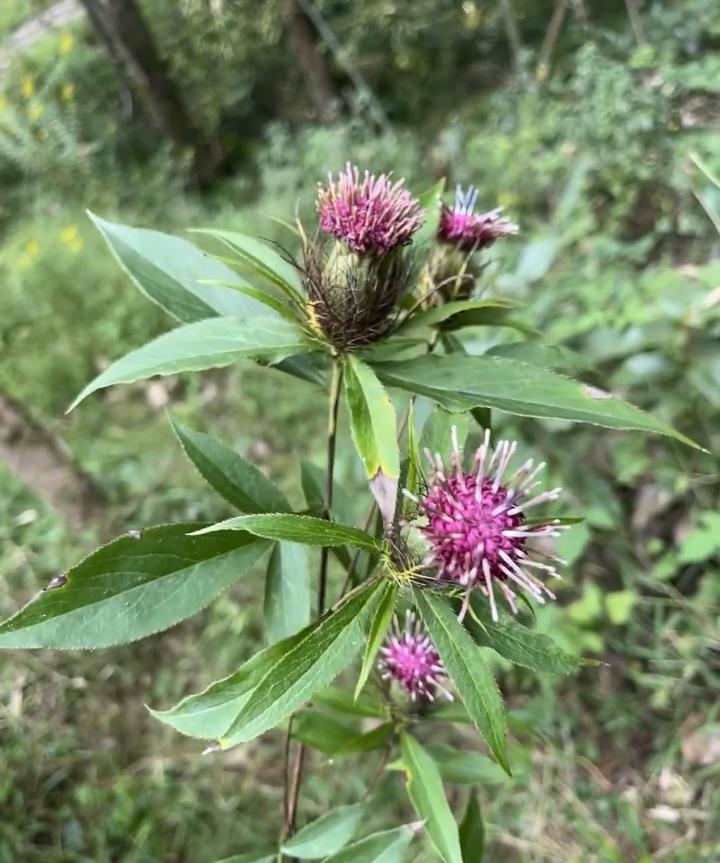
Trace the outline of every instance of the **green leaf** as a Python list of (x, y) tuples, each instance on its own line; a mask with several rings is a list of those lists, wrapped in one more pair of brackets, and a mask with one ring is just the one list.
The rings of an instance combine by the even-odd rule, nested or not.
[(290, 511), (291, 507), (284, 495), (259, 469), (221, 442), (209, 435), (194, 431), (171, 418), (171, 425), (188, 457), (208, 483), (226, 500), (243, 512), (248, 513)]
[(350, 544), (362, 549), (375, 551), (380, 548), (378, 542), (368, 534), (357, 528), (310, 516), (279, 513), (269, 513), (234, 517), (206, 528), (201, 532), (207, 534), (215, 531), (234, 530), (242, 530), (271, 540), (282, 540), (326, 547), (338, 546)]
[(364, 627), (378, 600), (381, 585), (371, 583), (349, 596), (340, 607), (287, 641), (288, 649), (260, 681), (252, 698), (244, 706), (220, 742), (223, 748), (251, 740), (280, 722), (310, 699), (319, 690), (326, 686), (355, 658), (364, 640)]
[(314, 709), (305, 709), (294, 716), (291, 730), (293, 738), (312, 748), (330, 755), (334, 755), (349, 741), (359, 737), (359, 728), (357, 724), (349, 724), (348, 720), (343, 721), (333, 716)]
[(480, 650), (467, 631), (458, 621), (450, 607), (444, 599), (427, 591), (415, 591), (415, 598), (418, 609), (444, 665), (458, 692), (468, 713), (500, 765), (510, 774), (506, 758), (506, 734), (503, 704), (496, 682), (481, 657)]
[(413, 259), (413, 268), (418, 274), (425, 264), (435, 243), (440, 217), (442, 198), (447, 179), (443, 178), (418, 196), (418, 201), (425, 210), (425, 220), (414, 236), (412, 241)]
[(436, 326), (446, 330), (454, 330), (466, 326), (489, 324), (495, 325), (500, 322), (510, 313), (518, 309), (520, 305), (509, 300), (497, 299), (486, 299), (482, 300), (466, 300), (450, 302), (439, 306), (435, 306), (412, 315), (402, 326), (401, 331), (417, 329), (428, 326)]
[(524, 341), (495, 345), (487, 351), (487, 355), (503, 357), (516, 360), (534, 365), (561, 371), (574, 372), (588, 369), (591, 365), (585, 357), (561, 345), (549, 345), (531, 341)]
[(399, 478), (400, 466), (397, 438), (395, 409), (387, 393), (370, 367), (353, 355), (349, 355), (345, 365), (345, 391), (350, 418), (352, 437), (359, 454), (363, 460), (368, 478), (372, 479), (380, 472), (393, 479)]
[(459, 750), (446, 744), (434, 744), (427, 747), (428, 752), (437, 764), (443, 781), (458, 784), (471, 784), (475, 785), (504, 784), (510, 781), (506, 773), (492, 760), (481, 752), (474, 750)]
[(270, 641), (278, 641), (294, 634), (309, 624), (311, 611), (310, 582), (309, 569), (306, 546), (290, 542), (280, 542), (274, 547), (269, 560), (265, 585), (264, 616), (267, 635)]
[(469, 421), (466, 415), (448, 412), (442, 408), (436, 408), (426, 421), (421, 434), (420, 447), (421, 453), (428, 449), (432, 455), (439, 454), (445, 463), (449, 465), (453, 448), (452, 435), (453, 426), (456, 430), (459, 452), (462, 453), (469, 431)]
[(374, 834), (350, 845), (326, 859), (323, 863), (402, 863), (407, 849), (414, 835), (413, 830), (406, 825), (393, 829)]
[(385, 718), (387, 714), (386, 706), (376, 698), (365, 693), (355, 699), (351, 693), (344, 689), (332, 686), (318, 693), (313, 698), (313, 704), (341, 713), (372, 718)]
[(227, 730), (266, 674), (302, 636), (298, 634), (288, 639), (270, 645), (252, 657), (232, 674), (211, 684), (202, 692), (188, 696), (168, 710), (149, 710), (155, 718), (185, 735), (208, 740), (220, 738)]
[(214, 260), (186, 240), (159, 232), (109, 222), (90, 212), (89, 216), (104, 238), (116, 259), (139, 289), (152, 301), (184, 323), (190, 323), (216, 316), (231, 316), (245, 318), (271, 314), (262, 304), (229, 287), (203, 284), (203, 280), (213, 279), (243, 288), (248, 283), (223, 264)]
[(395, 730), (395, 726), (393, 722), (386, 722), (367, 732), (345, 740), (335, 751), (336, 756), (348, 755), (371, 751), (383, 748), (392, 736)]
[[(317, 465), (307, 461), (301, 461), (301, 485), (308, 509), (312, 510), (317, 513), (323, 512), (325, 505), (325, 471)], [(334, 481), (333, 486), (333, 503), (331, 508), (334, 519), (343, 522), (347, 522), (352, 520), (354, 508), (353, 503), (346, 489)]]
[(460, 840), (463, 863), (481, 863), (484, 855), (485, 833), (483, 820), (476, 793), (471, 792), (460, 828)]
[(100, 389), (119, 383), (130, 383), (157, 375), (165, 375), (227, 366), (241, 359), (250, 359), (276, 362), (293, 354), (312, 349), (312, 344), (299, 327), (279, 318), (258, 317), (250, 320), (235, 318), (211, 318), (182, 326), (161, 335), (152, 341), (117, 360), (85, 387), (68, 410), (72, 409), (90, 394)]
[(205, 234), (214, 237), (238, 255), (239, 259), (253, 270), (286, 293), (296, 298), (303, 289), (298, 270), (275, 250), (259, 239), (237, 232), (209, 228), (207, 229), (194, 229), (193, 233)]
[(355, 699), (357, 699), (365, 685), (374, 664), (375, 658), (390, 625), (397, 596), (397, 586), (393, 583), (388, 581), (384, 586), (382, 595), (378, 605), (371, 625), (366, 648), (363, 659), (361, 670), (355, 688)]
[(436, 850), (446, 863), (463, 863), (460, 846), (458, 829), (447, 801), (438, 768), (431, 757), (415, 738), (408, 734), (404, 734), (401, 739), (402, 757), (406, 775), (406, 787), (408, 795), (419, 818), (425, 822), (425, 829)]
[(610, 428), (633, 429), (666, 435), (698, 449), (698, 445), (660, 420), (625, 402), (594, 388), (529, 364), (498, 357), (451, 354), (443, 356), (428, 355), (407, 361), (377, 364), (375, 368), (384, 383), (433, 399), (448, 410), (463, 411), (480, 406), (494, 408), (518, 415), (564, 419), (591, 423)]
[(300, 859), (318, 859), (334, 853), (344, 847), (354, 837), (367, 808), (362, 802), (335, 808), (303, 828), (282, 845), (283, 852)]
[(274, 854), (259, 856), (254, 851), (248, 854), (234, 855), (228, 858), (224, 858), (221, 860), (215, 862), (217, 863), (275, 863), (278, 855)]
[(626, 590), (608, 592), (605, 597), (606, 606), (608, 617), (613, 625), (623, 625), (627, 623), (631, 616), (632, 610), (637, 600), (637, 595), (634, 591)]
[(248, 534), (228, 532), (213, 537), (187, 536), (197, 524), (174, 524), (148, 528), (139, 535), (123, 536), (98, 549), (60, 578), (61, 584), (43, 591), (11, 618), (0, 625), (0, 647), (11, 648), (51, 647), (61, 649), (95, 648), (133, 641), (166, 629), (201, 610), (251, 566), (268, 547)]
[(467, 623), (474, 638), (480, 645), (491, 648), (510, 662), (540, 673), (565, 674), (575, 673), (585, 662), (581, 657), (574, 656), (559, 648), (549, 636), (530, 629), (514, 619), (503, 616), (498, 622), (494, 622), (485, 602), (481, 599), (476, 601), (472, 600), (472, 616), (480, 620), (479, 624), (471, 619)]

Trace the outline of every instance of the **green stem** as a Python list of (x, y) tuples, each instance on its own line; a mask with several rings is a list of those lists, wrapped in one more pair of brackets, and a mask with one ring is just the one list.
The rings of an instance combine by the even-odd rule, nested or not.
[[(338, 358), (334, 359), (328, 405), (328, 419), (326, 435), (327, 459), (327, 466), (323, 514), (326, 519), (330, 519), (333, 496), (338, 414), (343, 372), (342, 361)], [(286, 790), (285, 820), (282, 837), (282, 842), (294, 833), (305, 755), (305, 745), (300, 743), (297, 750), (289, 786)], [(318, 588), (317, 619), (321, 618), (325, 609), (329, 555), (329, 548), (322, 548), (320, 562)], [(286, 750), (289, 757), (289, 739), (292, 726), (288, 726)], [(277, 861), (282, 863), (282, 852), (279, 850)], [(288, 774), (286, 761), (286, 780)]]

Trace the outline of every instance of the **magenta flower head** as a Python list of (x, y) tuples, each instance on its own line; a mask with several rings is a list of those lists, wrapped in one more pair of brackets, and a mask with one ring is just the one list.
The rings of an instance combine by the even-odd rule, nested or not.
[(463, 470), (454, 428), (452, 462), (448, 472), (439, 455), (426, 452), (431, 468), (427, 494), (416, 501), (419, 512), (427, 522), (419, 529), (431, 547), (425, 563), (435, 568), (439, 580), (453, 582), (466, 588), (465, 611), (471, 590), (478, 588), (489, 600), (493, 621), (498, 619), (494, 587), (500, 588), (513, 613), (517, 613), (516, 592), (518, 588), (542, 603), (545, 596), (555, 599), (554, 595), (537, 575), (559, 577), (555, 564), (565, 562), (539, 547), (537, 543), (545, 538), (558, 536), (562, 527), (556, 519), (527, 521), (526, 512), (537, 504), (558, 499), (561, 488), (533, 494), (539, 483), (537, 477), (544, 467), (543, 463), (535, 465), (530, 458), (508, 476), (510, 463), (516, 451), (516, 442), (500, 441), (495, 449), (491, 448), (489, 430), (476, 453), (471, 471)]
[(500, 216), (501, 207), (485, 213), (474, 213), (479, 191), (473, 186), (469, 186), (466, 193), (458, 183), (456, 189), (455, 204), (453, 208), (442, 206), (438, 233), (440, 240), (457, 246), (465, 251), (475, 251), (492, 245), (496, 240), (518, 232), (519, 226)]
[(382, 656), (379, 665), (383, 679), (393, 679), (415, 700), (419, 697), (433, 702), (436, 690), (441, 690), (450, 701), (453, 697), (440, 683), (438, 679), (445, 676), (444, 666), (430, 639), (413, 612), (407, 610), (404, 627), (400, 626), (398, 619), (394, 618), (392, 628), (380, 652)]
[(397, 247), (408, 244), (424, 220), (424, 212), (419, 203), (403, 185), (403, 180), (392, 183), (390, 174), (372, 175), (366, 170), (361, 180), (358, 168), (347, 163), (345, 170), (339, 173), (336, 182), (329, 173), (327, 187), (319, 185), (316, 205), (322, 230), (334, 236), (358, 254), (380, 256)]

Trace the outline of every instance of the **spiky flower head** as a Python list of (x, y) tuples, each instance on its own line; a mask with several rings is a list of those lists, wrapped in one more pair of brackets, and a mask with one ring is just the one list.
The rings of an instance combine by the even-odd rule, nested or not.
[(404, 186), (404, 179), (393, 183), (390, 174), (373, 175), (366, 170), (361, 178), (358, 168), (348, 162), (344, 171), (339, 172), (336, 181), (329, 173), (327, 187), (319, 184), (316, 203), (321, 229), (337, 238), (358, 254), (382, 255), (409, 242), (424, 220), (424, 212), (420, 204)]
[(454, 245), (465, 251), (475, 251), (492, 245), (496, 240), (518, 232), (518, 226), (500, 215), (501, 207), (484, 213), (476, 213), (475, 208), (479, 193), (478, 189), (472, 185), (465, 191), (458, 183), (456, 190), (454, 207), (443, 206), (441, 212), (438, 233), (440, 240)]
[(403, 627), (395, 617), (390, 631), (380, 652), (382, 657), (378, 663), (383, 678), (395, 680), (410, 696), (414, 700), (421, 698), (434, 701), (436, 690), (441, 690), (450, 701), (453, 696), (440, 684), (439, 679), (445, 676), (444, 666), (428, 635), (413, 612), (407, 610)]
[(526, 512), (537, 505), (558, 499), (561, 488), (533, 494), (540, 482), (537, 478), (545, 465), (529, 459), (510, 474), (509, 467), (517, 447), (516, 443), (503, 440), (493, 449), (490, 444), (490, 431), (486, 431), (483, 443), (476, 452), (471, 470), (463, 470), (456, 432), (453, 428), (453, 449), (449, 471), (439, 455), (426, 452), (430, 465), (427, 494), (415, 501), (426, 523), (418, 527), (431, 547), (426, 561), (440, 580), (453, 582), (466, 589), (465, 609), (471, 591), (476, 587), (488, 598), (493, 619), (498, 620), (495, 587), (500, 589), (513, 613), (517, 613), (517, 588), (539, 601), (556, 597), (537, 575), (559, 577), (555, 564), (565, 562), (537, 546), (539, 541), (557, 536), (562, 528), (557, 519), (527, 521)]
[(407, 255), (401, 250), (381, 257), (365, 258), (336, 244), (309, 241), (304, 244), (302, 263), (298, 265), (307, 296), (307, 313), (310, 324), (316, 331), (336, 348), (342, 351), (351, 351), (374, 343), (387, 334), (397, 322), (400, 297), (410, 288), (412, 267)]

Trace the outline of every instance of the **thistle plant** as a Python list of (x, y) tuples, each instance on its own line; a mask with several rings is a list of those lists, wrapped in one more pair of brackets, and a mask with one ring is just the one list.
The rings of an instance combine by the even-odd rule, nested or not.
[[(555, 597), (552, 586), (562, 567), (553, 540), (576, 515), (559, 508), (560, 489), (543, 485), (544, 465), (522, 457), (519, 446), (495, 435), (496, 413), (559, 419), (658, 434), (696, 446), (668, 425), (610, 394), (542, 367), (488, 354), (469, 354), (461, 338), (465, 327), (515, 326), (518, 306), (507, 299), (481, 296), (476, 285), (490, 247), (518, 230), (496, 210), (476, 214), (478, 190), (458, 191), (453, 208), (443, 202), (443, 182), (416, 198), (401, 180), (348, 167), (317, 190), (317, 224), (298, 225), (296, 246), (285, 251), (253, 237), (220, 229), (202, 232), (227, 247), (223, 257), (211, 257), (181, 238), (92, 218), (118, 260), (141, 290), (175, 319), (178, 326), (111, 364), (82, 391), (71, 408), (102, 387), (253, 361), (304, 389), (311, 403), (323, 401), (327, 419), (325, 476), (302, 469), (306, 506), (295, 512), (283, 492), (254, 465), (215, 438), (172, 421), (173, 430), (191, 463), (236, 512), (222, 522), (165, 524), (129, 532), (83, 558), (0, 626), (0, 648), (95, 649), (151, 636), (199, 612), (257, 563), (266, 567), (266, 644), (230, 675), (152, 715), (216, 756), (276, 728), (285, 735), (285, 785), (278, 814), (277, 844), (258, 859), (311, 858), (357, 863), (403, 861), (411, 843), (431, 848), (444, 863), (476, 863), (481, 857), (476, 789), (459, 826), (444, 793), (441, 765), (427, 746), (426, 722), (473, 724), (490, 756), (508, 773), (512, 759), (501, 693), (487, 662), (486, 648), (535, 673), (572, 673), (582, 662), (533, 629), (527, 608)], [(335, 757), (377, 760), (364, 797), (308, 825), (302, 809), (304, 772), (314, 765), (306, 750), (316, 747)], [(337, 436), (342, 408), (368, 485), (364, 526), (339, 522), (334, 498), (336, 451), (352, 444)], [(399, 827), (373, 808), (380, 786), (398, 784), (391, 763), (402, 766), (408, 801)], [(341, 719), (348, 731), (341, 743), (307, 731), (315, 724)], [(312, 603), (307, 548), (320, 548)], [(385, 828), (368, 836), (366, 814)], [(358, 715), (373, 723), (361, 728)]]

